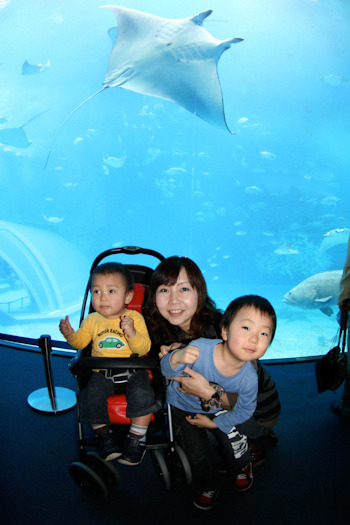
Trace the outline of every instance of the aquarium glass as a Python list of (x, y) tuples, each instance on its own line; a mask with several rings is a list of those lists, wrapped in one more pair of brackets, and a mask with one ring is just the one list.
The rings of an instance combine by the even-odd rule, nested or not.
[[(203, 271), (210, 295), (222, 310), (237, 296), (253, 292), (269, 298), (278, 313), (277, 335), (265, 358), (275, 359), (320, 355), (329, 349), (337, 330), (337, 293), (350, 231), (350, 68), (350, 3), (346, 0), (225, 0), (199, 1), (123, 0), (122, 7), (155, 15), (152, 38), (145, 35), (146, 23), (125, 24), (123, 36), (113, 12), (96, 0), (0, 0), (0, 171), (1, 175), (0, 266), (0, 332), (14, 336), (36, 338), (45, 333), (62, 342), (58, 328), (59, 320), (68, 314), (75, 329), (79, 325), (79, 313), (92, 262), (98, 254), (112, 247), (135, 246), (156, 250), (165, 256), (180, 255), (191, 257)], [(117, 85), (102, 89), (115, 39), (123, 38), (122, 52), (130, 59), (116, 74)], [(198, 47), (197, 25), (182, 31), (183, 20), (212, 8), (213, 12), (201, 20), (205, 29), (204, 50)], [(158, 261), (150, 256), (118, 257), (118, 261), (156, 266)], [(220, 111), (220, 88), (214, 68), (217, 58), (227, 129)], [(198, 94), (198, 110), (186, 110), (187, 98)], [(286, 294), (299, 285), (293, 305), (285, 301)], [(215, 43), (234, 38), (244, 40), (223, 44), (215, 56)], [(162, 98), (170, 91), (175, 102)], [(204, 121), (218, 119), (219, 126)], [(112, 66), (120, 59), (114, 54)], [(127, 88), (142, 86), (137, 92)]]

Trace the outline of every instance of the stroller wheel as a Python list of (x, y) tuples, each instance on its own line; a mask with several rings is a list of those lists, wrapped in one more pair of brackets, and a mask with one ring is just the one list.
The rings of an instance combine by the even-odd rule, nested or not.
[(114, 465), (110, 462), (102, 459), (97, 453), (93, 452), (87, 452), (85, 459), (86, 463), (101, 477), (107, 486), (119, 486), (121, 483), (121, 478), (119, 472)]
[(166, 453), (166, 459), (170, 474), (175, 481), (188, 484), (192, 484), (192, 473), (190, 465), (187, 457), (184, 451), (179, 445), (175, 445), (174, 448), (168, 449)]
[(168, 468), (163, 456), (160, 451), (155, 449), (150, 451), (150, 454), (154, 464), (161, 478), (166, 489), (169, 490), (171, 486), (171, 481)]
[(75, 482), (86, 492), (95, 496), (106, 497), (108, 493), (107, 488), (105, 484), (98, 474), (90, 467), (81, 462), (74, 462), (70, 464), (69, 470), (72, 477)]

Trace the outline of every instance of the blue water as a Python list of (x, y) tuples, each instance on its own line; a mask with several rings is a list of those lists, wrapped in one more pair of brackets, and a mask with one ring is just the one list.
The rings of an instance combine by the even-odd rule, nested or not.
[[(53, 140), (60, 124), (75, 107), (102, 87), (112, 46), (107, 30), (117, 25), (113, 14), (96, 0), (0, 1), (0, 143), (5, 129), (20, 127), (0, 145), (1, 201), (0, 244), (0, 332), (35, 338), (46, 332), (59, 340), (58, 321), (67, 311), (75, 324), (92, 262), (102, 250), (129, 244), (157, 250), (164, 255), (187, 255), (195, 260), (204, 273), (211, 296), (222, 309), (237, 295), (256, 292), (269, 298), (279, 314), (277, 336), (266, 358), (296, 357), (321, 354), (328, 350), (337, 329), (335, 316), (282, 303), (283, 296), (303, 280), (322, 271), (342, 270), (346, 253), (346, 236), (336, 235), (334, 244), (320, 251), (321, 244), (328, 232), (350, 228), (349, 190), (350, 140), (350, 6), (347, 0), (264, 0), (176, 1), (122, 1), (123, 6), (168, 18), (185, 18), (210, 8), (214, 10), (203, 26), (218, 39), (240, 37), (245, 39), (224, 52), (218, 66), (228, 126), (235, 135), (211, 126), (179, 106), (160, 99), (117, 88), (109, 88), (76, 110)], [(24, 60), (37, 67), (34, 74), (21, 74)], [(155, 265), (158, 261), (142, 258), (128, 262)], [(51, 147), (48, 165), (43, 169)]]

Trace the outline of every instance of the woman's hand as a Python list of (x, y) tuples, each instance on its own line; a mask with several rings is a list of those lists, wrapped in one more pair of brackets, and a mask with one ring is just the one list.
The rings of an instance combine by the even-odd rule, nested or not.
[(197, 414), (193, 416), (186, 416), (186, 420), (191, 424), (198, 427), (203, 428), (207, 428), (212, 429), (217, 428), (217, 426), (215, 422), (208, 417), (202, 414)]
[(189, 376), (184, 376), (174, 377), (171, 379), (176, 381), (180, 384), (178, 390), (183, 393), (193, 395), (200, 398), (204, 399), (209, 400), (216, 391), (212, 386), (210, 386), (209, 382), (204, 376), (188, 367), (186, 367), (183, 372)]
[[(186, 367), (183, 372), (188, 375), (186, 376), (171, 377), (171, 379), (176, 381), (180, 384), (178, 389), (181, 393), (192, 395), (204, 400), (209, 401), (216, 391), (210, 384), (208, 380), (204, 376), (188, 367)], [(238, 398), (238, 394), (232, 393), (225, 393), (222, 398), (222, 407), (226, 410), (231, 410), (235, 405)]]

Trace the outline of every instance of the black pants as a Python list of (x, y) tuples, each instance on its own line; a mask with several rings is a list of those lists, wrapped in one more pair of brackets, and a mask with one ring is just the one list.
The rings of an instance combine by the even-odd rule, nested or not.
[[(186, 420), (186, 416), (191, 414), (171, 406), (175, 437), (178, 443), (184, 450), (190, 463), (196, 489), (201, 491), (214, 490), (218, 487), (218, 475), (216, 465), (214, 458), (211, 436), (214, 436), (218, 444), (220, 452), (226, 462), (230, 476), (234, 480), (239, 472), (251, 461), (251, 457), (248, 447), (243, 444), (246, 443), (246, 437), (234, 431), (228, 436), (218, 428), (214, 429), (210, 429), (200, 428), (191, 424)], [(234, 448), (237, 452), (235, 458)], [(241, 451), (237, 454), (238, 448)]]
[(130, 418), (138, 417), (156, 412), (161, 408), (156, 402), (154, 393), (146, 370), (136, 370), (130, 377), (125, 385), (120, 385), (107, 378), (101, 373), (94, 372), (90, 378), (87, 385), (79, 394), (79, 405), (80, 421), (85, 423), (96, 424), (109, 424), (110, 422), (108, 413), (107, 398), (113, 394), (125, 393), (127, 402), (126, 416)]

